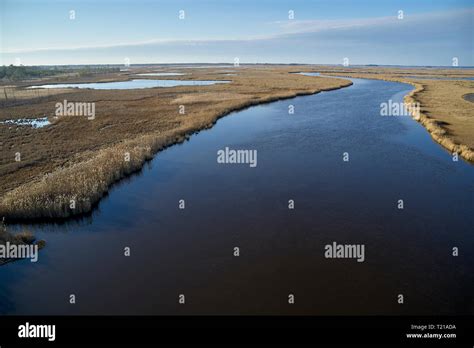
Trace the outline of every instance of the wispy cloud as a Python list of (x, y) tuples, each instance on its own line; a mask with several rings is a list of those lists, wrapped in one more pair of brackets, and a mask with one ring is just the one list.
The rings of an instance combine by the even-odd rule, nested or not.
[(404, 18), (399, 20), (396, 16), (340, 20), (295, 20), (272, 22), (274, 34), (268, 35), (239, 37), (226, 39), (202, 39), (185, 40), (149, 38), (145, 40), (84, 46), (29, 48), (5, 50), (1, 52), (5, 63), (14, 62), (18, 56), (27, 64), (31, 62), (39, 62), (43, 64), (78, 63), (84, 64), (100, 62), (104, 64), (123, 61), (123, 57), (130, 57), (134, 63), (163, 62), (214, 62), (231, 61), (237, 56), (247, 62), (277, 62), (340, 63), (343, 57), (350, 57), (352, 64), (376, 63), (383, 64), (443, 65), (450, 64), (452, 57), (458, 57), (463, 65), (474, 65), (472, 31), (474, 9), (470, 8), (462, 11), (442, 12), (419, 15), (404, 14)]
[(279, 27), (287, 34), (310, 33), (343, 29), (343, 30), (364, 28), (389, 26), (402, 23), (412, 24), (415, 23), (433, 22), (440, 20), (454, 19), (460, 16), (474, 15), (474, 8), (462, 10), (457, 10), (453, 11), (411, 15), (410, 13), (402, 13), (403, 19), (399, 19), (398, 15), (381, 17), (337, 20), (293, 20), (279, 21), (271, 22)]
[(379, 17), (377, 18), (342, 20), (295, 20), (277, 21), (273, 23), (279, 26), (283, 30), (285, 34), (309, 33), (313, 33), (332, 30), (357, 28), (382, 25), (389, 23), (394, 23), (396, 19), (389, 17)]
[(25, 48), (3, 49), (2, 54), (12, 54), (29, 53), (47, 51), (58, 51), (79, 50), (102, 49), (126, 47), (134, 47), (154, 45), (164, 45), (169, 44), (173, 45), (180, 44), (184, 46), (212, 43), (245, 42), (250, 41), (269, 40), (290, 37), (295, 34), (316, 33), (322, 32), (370, 28), (381, 28), (402, 23), (409, 24), (417, 24), (422, 25), (426, 22), (433, 22), (458, 18), (459, 16), (474, 15), (474, 8), (461, 11), (456, 11), (418, 15), (411, 15), (405, 12), (403, 20), (398, 19), (397, 16), (355, 19), (335, 20), (291, 20), (270, 22), (280, 29), (279, 32), (271, 35), (265, 35), (227, 39), (194, 39), (190, 40), (162, 39), (152, 39), (137, 41), (113, 43), (106, 43), (97, 45), (30, 48)]

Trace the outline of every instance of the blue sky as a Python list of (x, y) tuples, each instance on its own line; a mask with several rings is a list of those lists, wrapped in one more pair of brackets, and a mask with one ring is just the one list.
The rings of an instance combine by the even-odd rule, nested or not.
[[(444, 65), (450, 66), (453, 58), (457, 57), (460, 65), (474, 65), (474, 7), (471, 0), (308, 0), (304, 1), (252, 0), (131, 1), (119, 0), (112, 1), (0, 0), (0, 64), (22, 63), (26, 65), (49, 64), (123, 64), (128, 57), (131, 64), (138, 63), (233, 62), (237, 56), (242, 63), (296, 63), (341, 64), (346, 56), (351, 64)], [(185, 18), (179, 19), (179, 10), (184, 10)], [(289, 19), (289, 10), (294, 10), (294, 19)], [(75, 19), (70, 19), (70, 10), (75, 11)], [(397, 18), (400, 10), (404, 12), (402, 20)]]

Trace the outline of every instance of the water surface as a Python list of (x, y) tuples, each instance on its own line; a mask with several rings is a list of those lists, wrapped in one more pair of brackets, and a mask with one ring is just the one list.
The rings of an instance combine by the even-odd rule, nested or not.
[(204, 86), (222, 83), (228, 83), (231, 81), (217, 80), (168, 80), (136, 79), (132, 79), (134, 80), (110, 82), (90, 83), (53, 84), (49, 84), (29, 87), (27, 88), (73, 88), (106, 90), (107, 89), (117, 89), (121, 90), (126, 89), (137, 89), (161, 87), (190, 86)]
[[(194, 136), (188, 142), (163, 150), (137, 175), (116, 185), (90, 217), (67, 223), (26, 226), (48, 243), (36, 265), (24, 260), (0, 267), (0, 313), (15, 314), (393, 314), (473, 314), (474, 214), (474, 167), (462, 161), (453, 162), (451, 155), (434, 142), (423, 127), (408, 117), (380, 117), (380, 104), (391, 99), (400, 102), (413, 87), (405, 84), (384, 81), (352, 79), (355, 85), (343, 89), (256, 106), (224, 117), (211, 129)], [(365, 244), (365, 263), (347, 259), (332, 260), (324, 258), (324, 246), (333, 242)], [(253, 149), (259, 151), (256, 169), (244, 164), (217, 164), (217, 151), (226, 147), (234, 149)], [(178, 294), (186, 294), (186, 305), (178, 305)], [(77, 304), (69, 305), (68, 300), (71, 293), (76, 294)], [(289, 293), (295, 294), (295, 305), (289, 305), (287, 301)], [(398, 294), (404, 294), (405, 304), (396, 304)], [(399, 198), (404, 200), (404, 210), (396, 209)], [(124, 247), (131, 247), (131, 257), (124, 257)], [(459, 247), (459, 257), (452, 257), (452, 247)], [(295, 210), (288, 210), (289, 199), (295, 200)], [(177, 208), (180, 199), (185, 199), (185, 210)], [(349, 153), (349, 162), (342, 161), (344, 152)], [(240, 256), (234, 256), (234, 247), (240, 247)], [(294, 114), (289, 114), (289, 105), (294, 105)]]
[(2, 121), (0, 121), (0, 124), (4, 124), (9, 125), (9, 124), (23, 126), (29, 126), (35, 128), (42, 128), (46, 126), (51, 124), (51, 123), (48, 119), (48, 117), (41, 117), (37, 118), (29, 118), (13, 119)]

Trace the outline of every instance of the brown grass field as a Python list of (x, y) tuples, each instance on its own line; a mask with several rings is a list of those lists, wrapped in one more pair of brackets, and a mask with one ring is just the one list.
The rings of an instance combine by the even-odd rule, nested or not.
[[(289, 74), (289, 67), (260, 67), (256, 68), (238, 67), (236, 77), (223, 74), (226, 69), (182, 69), (190, 75), (167, 77), (158, 77), (164, 79), (229, 80), (233, 83), (208, 86), (187, 86), (130, 90), (84, 90), (70, 89), (47, 91), (28, 90), (21, 86), (5, 101), (0, 113), (0, 120), (49, 116), (53, 124), (44, 128), (34, 129), (30, 127), (1, 124), (0, 129), (2, 150), (0, 160), (0, 215), (9, 219), (62, 218), (87, 212), (105, 194), (112, 183), (140, 169), (143, 163), (164, 147), (183, 141), (194, 132), (211, 127), (217, 119), (235, 110), (265, 102), (349, 86), (351, 81), (327, 78), (310, 78), (296, 74)], [(92, 120), (77, 116), (65, 116), (54, 120), (55, 104), (65, 99), (69, 102), (94, 102), (96, 106), (96, 118)], [(136, 77), (119, 72), (115, 78), (107, 76), (94, 81), (126, 80)], [(185, 105), (185, 115), (179, 113), (179, 105)], [(15, 153), (21, 153), (21, 161), (15, 161)], [(75, 77), (66, 82), (84, 82)], [(49, 79), (48, 83), (65, 81)], [(136, 72), (144, 72), (148, 69), (140, 69)], [(44, 84), (43, 80), (35, 84)]]
[[(303, 76), (289, 72), (316, 71), (333, 75), (383, 79), (410, 83), (417, 88), (407, 98), (408, 103), (412, 99), (421, 103), (422, 113), (420, 120), (436, 141), (451, 151), (458, 152), (468, 160), (474, 161), (474, 117), (471, 103), (463, 99), (463, 95), (473, 91), (474, 81), (423, 80), (411, 79), (406, 75), (447, 76), (453, 77), (474, 76), (473, 70), (436, 70), (432, 69), (344, 68), (317, 66), (263, 66), (226, 68), (192, 69), (144, 67), (125, 72), (87, 78), (67, 76), (0, 86), (0, 120), (41, 117), (48, 116), (53, 125), (36, 129), (8, 124), (0, 124), (1, 153), (0, 162), (0, 215), (10, 219), (64, 218), (88, 212), (107, 191), (111, 184), (136, 171), (157, 152), (167, 146), (184, 141), (193, 133), (212, 126), (217, 119), (233, 111), (257, 104), (349, 86), (352, 82), (342, 79)], [(230, 80), (229, 84), (124, 90), (57, 89), (25, 89), (29, 84), (122, 81), (136, 78), (165, 79)], [(96, 118), (90, 121), (84, 116), (65, 116), (54, 118), (55, 104), (64, 100), (71, 102), (95, 102)], [(185, 72), (189, 74), (180, 76), (134, 76), (135, 73), (152, 72), (156, 70)], [(229, 69), (236, 71), (236, 76), (225, 75)], [(21, 153), (21, 161), (15, 161), (15, 153)], [(181, 105), (185, 106), (185, 114), (178, 113)]]

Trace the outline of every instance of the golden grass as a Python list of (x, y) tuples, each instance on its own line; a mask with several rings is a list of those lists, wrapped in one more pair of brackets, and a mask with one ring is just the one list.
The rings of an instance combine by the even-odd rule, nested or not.
[(0, 105), (8, 101), (12, 102), (17, 101), (21, 101), (28, 100), (41, 97), (45, 97), (54, 96), (60, 94), (71, 93), (71, 90), (63, 89), (26, 89), (20, 88), (13, 86), (0, 86)]
[(463, 98), (463, 96), (474, 91), (474, 81), (464, 80), (436, 80), (409, 78), (407, 76), (417, 75), (425, 77), (446, 77), (450, 78), (469, 77), (474, 77), (474, 70), (470, 69), (443, 69), (423, 69), (367, 68), (327, 68), (323, 67), (317, 70), (334, 76), (377, 79), (407, 83), (412, 85), (416, 88), (405, 97), (404, 101), (408, 106), (418, 102), (421, 107), (419, 117), (412, 117), (424, 126), (434, 140), (452, 153), (457, 153), (468, 161), (474, 163), (474, 109), (471, 103)]
[[(3, 219), (0, 222), (0, 244), (5, 246), (7, 242), (11, 244), (21, 245), (26, 244), (30, 244), (34, 243), (36, 239), (32, 232), (28, 231), (23, 231), (18, 233), (14, 235), (9, 232), (5, 223)], [(12, 261), (17, 259), (6, 259), (0, 258), (0, 266)], [(37, 242), (39, 250), (45, 246), (45, 241), (41, 240)]]
[[(63, 117), (47, 128), (34, 130), (23, 127), (0, 127), (2, 143), (6, 150), (0, 159), (0, 173), (2, 177), (0, 205), (0, 215), (11, 219), (64, 218), (90, 211), (92, 207), (107, 191), (111, 184), (137, 170), (159, 150), (174, 143), (183, 141), (191, 134), (201, 129), (212, 127), (217, 119), (233, 111), (257, 104), (349, 86), (351, 82), (346, 80), (322, 78), (308, 79), (302, 75), (288, 74), (289, 69), (284, 67), (266, 68), (260, 69), (241, 69), (238, 76), (231, 76), (233, 83), (201, 87), (193, 86), (139, 90), (102, 91), (82, 90), (67, 94), (67, 101), (91, 101), (96, 103), (96, 119), (91, 121), (75, 117)], [(0, 119), (14, 116), (23, 117), (32, 112), (46, 112), (50, 114), (57, 99), (38, 99), (30, 104), (7, 107), (0, 112)], [(193, 69), (193, 79), (218, 79), (223, 77), (209, 69)], [(12, 161), (15, 152), (22, 152), (22, 162)], [(185, 104), (186, 115), (179, 114), (178, 107)], [(183, 79), (187, 76), (178, 76)]]
[[(474, 162), (474, 114), (472, 106), (465, 106), (470, 103), (462, 98), (464, 89), (462, 87), (460, 94), (458, 89), (453, 86), (453, 82), (446, 82), (442, 83), (416, 84), (416, 88), (404, 99), (407, 104), (418, 102), (422, 105), (426, 105), (417, 120), (428, 130), (434, 140), (453, 153), (457, 153), (470, 162)], [(469, 82), (462, 81), (461, 84), (468, 84)], [(445, 95), (447, 91), (449, 96)]]
[[(114, 182), (141, 168), (144, 162), (165, 147), (186, 140), (193, 132), (212, 127), (217, 119), (233, 111), (257, 104), (349, 86), (349, 80), (311, 77), (288, 73), (302, 71), (319, 71), (333, 75), (380, 79), (410, 83), (416, 87), (404, 100), (408, 103), (416, 101), (421, 103), (421, 114), (418, 120), (425, 126), (435, 140), (451, 151), (460, 153), (466, 159), (473, 161), (472, 142), (474, 133), (472, 107), (462, 96), (472, 90), (472, 82), (413, 80), (405, 76), (418, 74), (440, 76), (453, 76), (453, 70), (374, 68), (359, 69), (299, 66), (257, 66), (238, 68), (237, 76), (223, 76), (218, 69), (181, 69), (190, 75), (147, 78), (172, 79), (221, 79), (232, 80), (232, 84), (221, 84), (210, 86), (188, 86), (134, 90), (59, 90), (53, 95), (35, 97), (20, 86), (16, 89), (25, 93), (24, 103), (8, 101), (0, 111), (0, 120), (5, 119), (53, 115), (55, 103), (64, 101), (96, 102), (96, 119), (91, 121), (78, 117), (50, 118), (54, 124), (40, 130), (24, 127), (0, 125), (0, 144), (2, 148), (0, 159), (0, 215), (12, 219), (51, 218), (65, 218), (90, 211)], [(75, 79), (47, 82), (91, 82), (132, 79), (138, 77), (125, 73), (118, 73), (114, 75), (98, 76), (91, 80)], [(455, 76), (469, 76), (472, 72), (459, 69), (454, 72)], [(21, 152), (21, 162), (14, 162), (15, 152)], [(185, 105), (185, 116), (178, 112), (179, 105)], [(142, 67), (137, 72), (152, 71)]]

